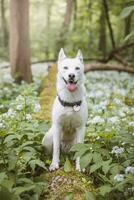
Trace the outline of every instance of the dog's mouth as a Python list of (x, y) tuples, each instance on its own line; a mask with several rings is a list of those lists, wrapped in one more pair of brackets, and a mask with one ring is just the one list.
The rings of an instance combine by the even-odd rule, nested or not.
[(63, 79), (65, 83), (67, 88), (70, 92), (74, 92), (77, 88), (77, 84), (78, 80), (76, 81), (72, 80), (74, 79), (69, 79), (68, 82), (65, 78), (64, 80), (64, 76)]

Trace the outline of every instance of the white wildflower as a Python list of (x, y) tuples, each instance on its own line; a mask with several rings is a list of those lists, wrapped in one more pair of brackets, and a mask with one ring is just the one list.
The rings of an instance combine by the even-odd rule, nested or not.
[(36, 113), (40, 111), (41, 107), (39, 103), (36, 103), (34, 106), (34, 112)]
[(101, 113), (102, 112), (102, 108), (100, 108), (100, 105), (95, 105), (92, 107), (93, 111), (93, 112), (97, 113)]
[(0, 109), (4, 108), (4, 105), (0, 105)]
[(105, 94), (103, 92), (99, 90), (100, 91), (93, 91), (89, 92), (87, 96), (90, 98), (100, 98)]
[(112, 149), (111, 153), (114, 154), (116, 154), (117, 157), (118, 155), (123, 153), (124, 152), (124, 148), (122, 147), (114, 146)]
[(122, 101), (119, 99), (115, 98), (114, 97), (113, 102), (118, 105), (122, 105)]
[(129, 166), (125, 169), (125, 173), (128, 174), (129, 173), (134, 174), (134, 167), (130, 166)]
[(1, 121), (0, 124), (0, 129), (5, 128), (5, 126)]
[(26, 114), (26, 120), (31, 121), (32, 119), (32, 118), (31, 114)]
[(22, 95), (18, 95), (20, 96), (17, 96), (16, 101), (20, 102), (18, 101), (24, 101), (24, 97)]
[(15, 111), (11, 108), (9, 108), (7, 112), (3, 114), (3, 117), (8, 118), (13, 118), (15, 115)]
[(92, 124), (103, 123), (105, 122), (105, 120), (99, 116), (95, 116), (91, 121)]
[(134, 187), (126, 188), (129, 190), (127, 191), (134, 192)]
[(10, 74), (5, 74), (3, 77), (3, 82), (8, 83), (13, 83), (14, 81), (14, 80), (11, 76)]
[(101, 101), (100, 104), (100, 106), (105, 107), (109, 104), (109, 101), (107, 100), (103, 101)]
[(129, 113), (129, 109), (128, 106), (123, 106), (122, 109), (123, 112), (128, 113)]
[(115, 124), (115, 123), (119, 122), (119, 118), (116, 116), (114, 117), (108, 118), (108, 122)]
[(18, 104), (20, 105), (17, 105), (16, 109), (20, 111), (21, 110), (23, 109), (23, 105), (22, 104)]
[(118, 182), (120, 182), (124, 180), (124, 174), (116, 174), (118, 175), (114, 176), (114, 180)]
[(117, 89), (117, 93), (122, 96), (125, 96), (126, 94), (126, 90), (124, 89)]
[(6, 94), (7, 93), (10, 91), (8, 87), (4, 87), (3, 90)]
[(129, 126), (134, 126), (134, 121), (130, 121), (132, 122), (129, 122)]
[(126, 115), (124, 112), (120, 111), (119, 111), (118, 115), (121, 117), (125, 117)]

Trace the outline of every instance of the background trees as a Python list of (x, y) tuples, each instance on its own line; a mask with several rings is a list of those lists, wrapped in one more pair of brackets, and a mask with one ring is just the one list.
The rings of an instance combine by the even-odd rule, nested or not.
[[(49, 0), (51, 1), (43, 0), (33, 1), (35, 0), (29, 0), (30, 6), (29, 5), (30, 15), (30, 26), (31, 48), (31, 61), (50, 60), (56, 60), (58, 52), (61, 47), (65, 47), (65, 50), (71, 57), (78, 48), (82, 49), (85, 59), (92, 59), (99, 60), (106, 62), (114, 58), (125, 65), (131, 65), (134, 59), (134, 47), (133, 43), (134, 39), (134, 4), (133, 0), (120, 0), (116, 1), (112, 0), (108, 1), (104, 0), (97, 1), (97, 0)], [(17, 52), (22, 51), (21, 55), (21, 59), (16, 58), (21, 54), (15, 56), (16, 61), (19, 60), (25, 60), (23, 67), (29, 71), (29, 74), (31, 74), (29, 67), (30, 60), (29, 39), (28, 5), (23, 5), (27, 2), (22, 0), (23, 4), (18, 1), (14, 4), (15, 0), (9, 2), (13, 5), (15, 11), (15, 6), (20, 6), (20, 12), (16, 12), (18, 20), (11, 14), (11, 42), (10, 55), (8, 55), (8, 36), (10, 19), (9, 14), (10, 9), (8, 0), (0, 0), (0, 7), (1, 14), (0, 23), (0, 58), (4, 60), (9, 60), (11, 57), (12, 66), (18, 65), (16, 69), (21, 68), (18, 64), (13, 63), (13, 51)], [(20, 40), (19, 45), (21, 50), (17, 51), (16, 50), (17, 42), (15, 34), (14, 35), (15, 30), (19, 32), (17, 34)], [(27, 79), (27, 81), (31, 80), (31, 75)], [(22, 7), (24, 6), (24, 13), (22, 13)], [(26, 41), (26, 46), (22, 41)], [(118, 56), (117, 53), (116, 47), (118, 50)], [(14, 72), (15, 66), (13, 70)]]
[(10, 1), (10, 58), (11, 72), (13, 76), (18, 81), (16, 82), (20, 82), (23, 80), (28, 81), (26, 82), (31, 82), (32, 78), (30, 66), (30, 49), (29, 30), (29, 0), (22, 0), (24, 1), (18, 0), (14, 0)]

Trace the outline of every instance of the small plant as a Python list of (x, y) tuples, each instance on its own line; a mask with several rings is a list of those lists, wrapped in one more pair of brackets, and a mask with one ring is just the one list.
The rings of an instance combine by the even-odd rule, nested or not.
[(47, 170), (45, 163), (43, 158), (42, 160), (43, 151), (42, 153), (41, 143), (42, 135), (47, 128), (48, 127), (47, 123), (37, 120), (34, 115), (41, 110), (38, 97), (37, 98), (39, 84), (37, 80), (35, 82), (29, 85), (25, 83), (19, 86), (14, 83), (15, 82), (7, 83), (7, 82), (1, 86), (1, 95), (0, 118), (0, 185), (1, 189), (0, 194), (0, 199), (38, 199), (44, 194), (47, 188), (47, 183), (43, 179), (39, 178), (40, 174)]

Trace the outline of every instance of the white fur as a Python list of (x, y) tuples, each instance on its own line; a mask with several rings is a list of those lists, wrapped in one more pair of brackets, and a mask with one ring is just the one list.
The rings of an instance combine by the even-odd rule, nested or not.
[[(80, 105), (80, 109), (77, 113), (72, 107), (66, 107), (62, 106), (58, 99), (58, 97), (55, 99), (52, 111), (52, 125), (50, 129), (45, 135), (42, 141), (43, 146), (47, 147), (48, 152), (52, 152), (53, 150), (53, 155), (52, 162), (50, 166), (50, 171), (52, 171), (59, 168), (59, 163), (60, 149), (64, 151), (68, 151), (72, 145), (78, 143), (82, 143), (84, 142), (85, 130), (85, 126), (87, 119), (87, 115), (86, 91), (84, 85), (84, 70), (83, 59), (80, 49), (77, 54), (76, 58), (68, 58), (66, 57), (63, 49), (61, 49), (59, 54), (58, 63), (57, 86), (57, 92), (61, 99), (67, 102), (76, 102), (81, 100), (82, 102), (81, 107)], [(75, 81), (79, 81), (77, 83), (77, 88), (74, 92), (70, 92), (66, 87), (66, 84), (63, 79), (68, 80), (68, 75), (71, 73), (75, 74)], [(76, 169), (80, 171), (80, 167), (79, 158), (77, 158), (76, 161)], [(64, 69), (64, 65), (68, 67), (68, 69)], [(76, 71), (76, 67), (80, 67), (79, 71), (78, 68)]]

